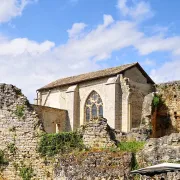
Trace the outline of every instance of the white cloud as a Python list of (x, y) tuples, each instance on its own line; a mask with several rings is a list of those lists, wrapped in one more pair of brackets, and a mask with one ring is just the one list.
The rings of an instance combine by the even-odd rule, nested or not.
[[(104, 23), (99, 25), (94, 29), (82, 37), (78, 39), (74, 39), (69, 41), (64, 45), (59, 47), (57, 51), (60, 55), (69, 59), (74, 59), (77, 55), (78, 59), (90, 59), (94, 61), (102, 60), (107, 58), (111, 56), (112, 51), (118, 50), (122, 48), (127, 47), (131, 45), (136, 43), (141, 37), (143, 35), (142, 33), (137, 31), (136, 29), (136, 25), (133, 23), (125, 21), (118, 21), (110, 25), (110, 20), (107, 25), (107, 20), (105, 15), (104, 19)], [(108, 27), (106, 26), (109, 25)]]
[[(150, 4), (144, 1), (137, 1), (139, 2), (135, 1), (135, 2), (131, 0), (122, 0), (118, 0), (117, 7), (120, 11), (123, 16), (128, 16), (133, 18), (134, 19), (143, 19), (147, 18), (152, 17), (154, 13), (153, 13), (151, 9)], [(132, 6), (128, 6), (127, 3), (129, 1), (130, 3), (131, 1), (133, 5)]]
[(87, 25), (84, 23), (74, 23), (72, 26), (72, 28), (67, 30), (68, 34), (69, 34), (69, 38), (72, 38), (78, 36), (78, 34), (80, 34), (84, 29)]
[(106, 13), (103, 17), (104, 21), (104, 26), (106, 27), (113, 23), (114, 21), (113, 17), (110, 15), (106, 15)]
[(157, 68), (152, 70), (150, 76), (151, 74), (151, 76), (157, 83), (164, 82), (172, 81), (176, 80), (180, 80), (179, 78), (180, 76), (180, 69), (179, 71), (180, 63), (180, 59), (176, 59), (178, 60), (174, 60), (172, 61), (166, 62), (161, 66)]
[(156, 64), (157, 63), (153, 60), (148, 58), (144, 60), (141, 64), (145, 66), (155, 66)]
[(145, 55), (149, 54), (153, 52), (160, 51), (171, 51), (175, 54), (179, 54), (180, 50), (179, 41), (180, 43), (180, 36), (170, 37), (164, 38), (166, 37), (158, 36), (154, 36), (150, 37), (145, 37), (143, 38), (135, 45), (138, 50), (139, 50), (140, 54)]
[(13, 18), (17, 16), (21, 16), (22, 12), (24, 9), (29, 3), (35, 2), (38, 0), (0, 0), (0, 23), (7, 22), (11, 20)]
[(42, 43), (38, 43), (34, 41), (31, 41), (26, 38), (18, 38), (10, 41), (9, 40), (1, 41), (0, 44), (0, 55), (10, 55), (15, 56), (20, 55), (24, 53), (30, 53), (31, 55), (35, 55), (43, 53), (49, 50), (55, 46), (54, 42), (46, 41)]

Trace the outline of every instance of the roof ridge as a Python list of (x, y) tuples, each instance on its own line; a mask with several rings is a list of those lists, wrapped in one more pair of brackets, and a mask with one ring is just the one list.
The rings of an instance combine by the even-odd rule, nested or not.
[(132, 63), (121, 65), (108, 68), (98, 70), (94, 71), (92, 71), (80, 74), (76, 75), (69, 76), (61, 78), (58, 79), (53, 82), (60, 80), (60, 79), (64, 79), (68, 78), (75, 77), (88, 74), (90, 73), (94, 73), (103, 71), (107, 70), (114, 69), (125, 66), (131, 66), (132, 64), (132, 66), (138, 63), (139, 62), (134, 62), (136, 63)]

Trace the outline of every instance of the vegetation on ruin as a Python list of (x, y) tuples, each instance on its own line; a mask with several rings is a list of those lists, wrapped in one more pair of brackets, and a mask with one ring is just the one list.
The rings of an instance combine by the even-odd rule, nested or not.
[(33, 172), (33, 170), (32, 166), (28, 166), (24, 165), (18, 170), (20, 171), (19, 176), (24, 180), (32, 180), (30, 179), (34, 176)]
[(153, 102), (152, 103), (154, 108), (158, 108), (165, 103), (164, 102), (162, 99), (162, 95), (156, 94), (155, 93), (153, 100)]
[(16, 153), (16, 149), (17, 149), (15, 145), (15, 143), (10, 143), (10, 145), (9, 143), (7, 147), (10, 152), (10, 153), (15, 154)]
[(40, 140), (38, 148), (38, 152), (43, 156), (48, 156), (50, 157), (55, 155), (59, 153), (66, 153), (71, 152), (75, 150), (79, 150), (80, 151), (85, 148), (84, 147), (82, 139), (82, 136), (80, 135), (76, 132), (61, 132), (63, 133), (47, 134), (43, 134)]
[(136, 158), (136, 154), (134, 153), (132, 153), (131, 166), (131, 170), (136, 170), (140, 168)]
[(143, 149), (143, 148), (145, 144), (145, 142), (140, 141), (142, 142), (134, 141), (128, 141), (130, 142), (126, 141), (128, 142), (121, 142), (118, 144), (118, 148), (122, 151), (131, 152), (135, 153)]
[(17, 104), (16, 109), (14, 113), (16, 113), (14, 114), (18, 116), (18, 118), (22, 118), (24, 115), (24, 106), (22, 105), (18, 105)]
[(158, 107), (158, 106), (160, 103), (160, 96), (156, 94), (155, 93), (153, 100), (153, 105), (154, 107)]
[(4, 151), (2, 150), (0, 150), (0, 172), (2, 170), (4, 166), (8, 164), (8, 162), (5, 157)]

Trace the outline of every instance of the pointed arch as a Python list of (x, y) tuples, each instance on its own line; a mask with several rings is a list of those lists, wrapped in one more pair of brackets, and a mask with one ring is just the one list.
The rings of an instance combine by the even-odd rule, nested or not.
[(96, 91), (92, 91), (88, 96), (85, 103), (85, 119), (87, 123), (91, 118), (99, 117), (103, 117), (103, 104), (102, 100), (100, 96)]

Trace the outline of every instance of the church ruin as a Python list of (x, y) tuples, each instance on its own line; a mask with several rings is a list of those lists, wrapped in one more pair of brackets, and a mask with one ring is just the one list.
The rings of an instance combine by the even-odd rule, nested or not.
[(37, 90), (37, 95), (36, 104), (38, 105), (50, 107), (65, 110), (67, 111), (66, 127), (64, 129), (65, 131), (74, 130), (78, 128), (79, 126), (89, 122), (90, 119), (96, 117), (103, 117), (107, 119), (110, 126), (115, 129), (118, 129), (124, 132), (128, 132), (133, 128), (139, 127), (141, 122), (141, 117), (143, 101), (145, 96), (150, 93), (154, 91), (154, 83), (153, 81), (138, 63), (133, 63), (98, 71), (65, 78), (59, 79)]

